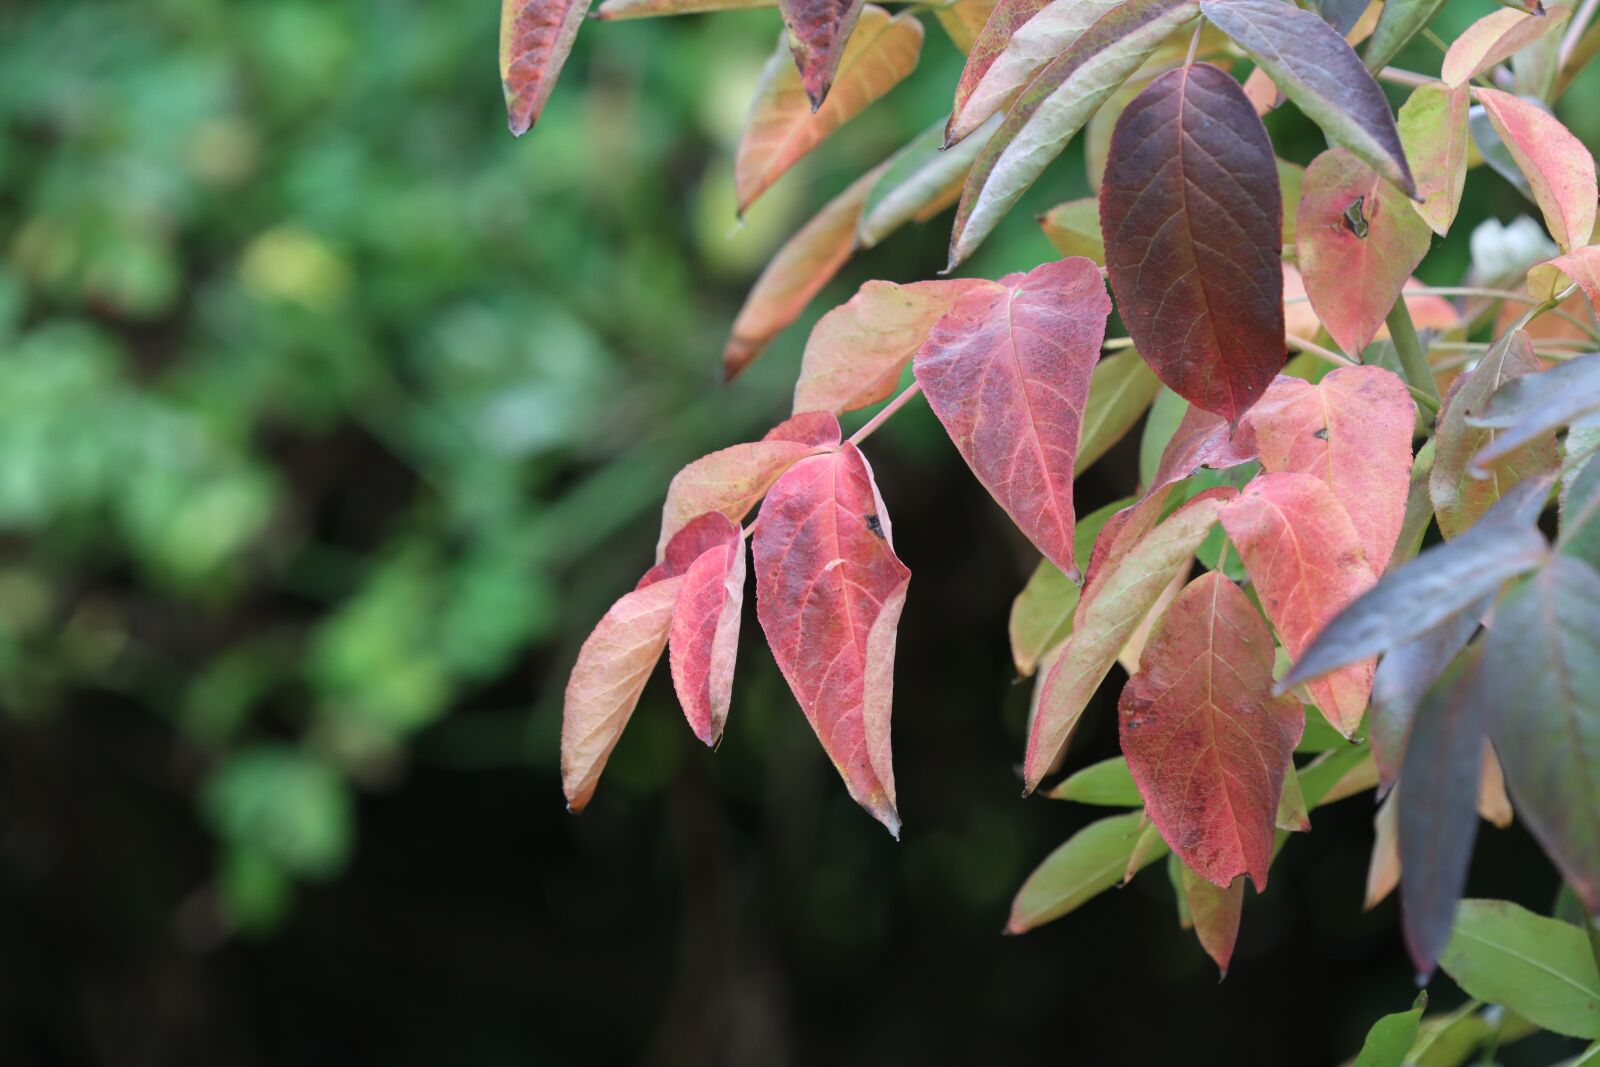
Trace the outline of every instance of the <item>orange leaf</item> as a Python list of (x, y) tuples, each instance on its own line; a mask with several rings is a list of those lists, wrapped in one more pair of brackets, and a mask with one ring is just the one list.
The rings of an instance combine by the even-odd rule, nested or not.
[(1490, 89), (1477, 89), (1476, 94), (1495, 129), (1527, 179), (1550, 232), (1563, 251), (1568, 252), (1588, 244), (1595, 225), (1597, 196), (1595, 159), (1584, 146), (1556, 117), (1514, 95)]
[(789, 60), (784, 42), (766, 64), (735, 158), (735, 181), (738, 211), (741, 215), (774, 181), (831, 134), (900, 82), (917, 64), (923, 39), (922, 25), (913, 17), (893, 18), (882, 8), (867, 4), (842, 55), (833, 88), (824, 104), (813, 110), (796, 68)]
[(1466, 85), (1471, 79), (1506, 60), (1562, 23), (1570, 8), (1552, 7), (1536, 14), (1504, 7), (1485, 16), (1469, 27), (1452, 42), (1443, 60), (1440, 77), (1445, 84), (1454, 88)]

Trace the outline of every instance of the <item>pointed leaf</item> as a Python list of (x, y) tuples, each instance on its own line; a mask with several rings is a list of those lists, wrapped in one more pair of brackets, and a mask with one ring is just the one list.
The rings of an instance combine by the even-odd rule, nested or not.
[(1046, 237), (1063, 256), (1083, 256), (1101, 265), (1105, 264), (1105, 248), (1100, 229), (1099, 202), (1097, 196), (1061, 203), (1047, 212), (1038, 219)]
[[(1099, 820), (1086, 826), (1051, 853), (1029, 876), (1017, 893), (1007, 925), (1007, 933), (1020, 934), (1064, 915), (1121, 881), (1139, 838), (1143, 816), (1141, 812), (1130, 812)], [(1167, 851), (1163, 848), (1144, 858), (1146, 864), (1161, 858)]]
[(1577, 282), (1593, 308), (1600, 308), (1600, 245), (1590, 245), (1550, 260), (1531, 269), (1528, 276), (1528, 287), (1530, 294), (1542, 300), (1552, 299), (1571, 282)]
[(857, 26), (841, 56), (832, 92), (821, 106), (814, 110), (782, 40), (764, 69), (737, 152), (734, 170), (738, 212), (742, 215), (763, 191), (818, 144), (905, 78), (917, 65), (923, 39), (922, 24), (913, 17), (893, 18), (883, 8), (868, 4), (863, 8)]
[(1436, 451), (1429, 487), (1440, 530), (1447, 539), (1459, 536), (1514, 484), (1531, 476), (1554, 472), (1560, 465), (1554, 435), (1523, 447), (1514, 459), (1498, 464), (1485, 478), (1474, 477), (1471, 469), (1474, 457), (1494, 444), (1501, 430), (1471, 426), (1467, 414), (1482, 410), (1494, 393), (1510, 380), (1540, 369), (1529, 336), (1520, 330), (1497, 339), (1474, 369), (1451, 384), (1437, 420)]
[(821, 106), (829, 92), (846, 46), (863, 8), (863, 0), (777, 0), (789, 38), (790, 47), (804, 87), (814, 109)]
[[(1262, 473), (1221, 514), (1221, 523), (1240, 553), (1266, 613), (1291, 656), (1299, 657), (1333, 617), (1375, 583), (1375, 576), (1348, 515), (1321, 479), (1307, 473)], [(1350, 737), (1360, 721), (1370, 694), (1374, 665), (1370, 659), (1341, 668), (1339, 672), (1307, 685), (1311, 696), (1331, 725)]]
[(1194, 404), (1234, 422), (1260, 396), (1284, 362), (1280, 198), (1275, 160), (1265, 131), (1233, 77), (1205, 63), (1161, 74), (1129, 106), (1114, 132), (1101, 205), (1110, 281), (1135, 346), (1165, 383)]
[(1579, 559), (1557, 554), (1541, 571), (1503, 597), (1485, 644), (1484, 701), (1493, 711), (1495, 745), (1516, 810), (1591, 913), (1600, 913), (1600, 574)]
[(1418, 1036), (1422, 1015), (1428, 1003), (1428, 996), (1425, 990), (1420, 992), (1410, 1010), (1384, 1016), (1372, 1026), (1352, 1067), (1402, 1067), (1407, 1061), (1409, 1053)]
[[(1117, 654), (1180, 568), (1185, 567), (1215, 523), (1218, 511), (1236, 492), (1223, 487), (1201, 493), (1153, 528), (1140, 518), (1102, 531), (1101, 540), (1113, 542), (1102, 552), (1097, 544), (1098, 565), (1093, 564), (1074, 621), (1074, 629), (1042, 683), (1028, 741), (1024, 767), (1025, 790), (1031, 792), (1052, 767), (1064, 749), (1083, 710), (1116, 659)], [(1161, 497), (1153, 497), (1133, 510), (1159, 512)]]
[[(977, 47), (970, 55), (958, 86), (946, 133), (946, 144), (953, 144), (966, 137), (990, 116), (1005, 111), (1020, 90), (1109, 10), (1117, 6), (1122, 0), (1059, 0), (1041, 5), (1026, 0), (1019, 4), (1003, 4), (996, 9), (1002, 21), (994, 26), (996, 33), (1009, 28), (1009, 35), (997, 52), (980, 54)], [(979, 46), (991, 44), (984, 39)]]
[(1046, 557), (1074, 578), (1072, 483), (1083, 410), (1112, 304), (1093, 262), (1079, 258), (1047, 263), (1008, 285), (968, 290), (935, 325), (914, 360), (914, 371), (933, 410), (977, 478)]
[(1327, 625), (1277, 685), (1278, 692), (1320, 676), (1340, 666), (1389, 650), (1421, 635), (1498, 591), (1503, 582), (1538, 566), (1548, 554), (1548, 545), (1535, 524), (1549, 485), (1548, 479), (1531, 479), (1515, 487), (1459, 539), (1426, 549), (1414, 560), (1386, 574), (1378, 584)]
[(1222, 977), (1226, 977), (1239, 930), (1244, 896), (1244, 878), (1236, 878), (1228, 887), (1219, 887), (1183, 866), (1181, 880), (1185, 904), (1198, 940), (1202, 947), (1218, 966)]
[(1397, 118), (1399, 134), (1416, 181), (1420, 201), (1411, 205), (1437, 235), (1444, 236), (1455, 218), (1464, 189), (1467, 167), (1469, 91), (1465, 86), (1454, 89), (1431, 83), (1417, 87), (1400, 109)]
[(831, 310), (819, 320), (808, 340), (795, 390), (794, 410), (844, 412), (865, 407), (887, 398), (896, 390), (903, 369), (926, 340), (933, 327), (963, 295), (978, 290), (997, 293), (1005, 291), (995, 283), (980, 279), (929, 280), (902, 285), (884, 281), (868, 281), (849, 302)]
[(682, 575), (655, 581), (622, 597), (611, 607), (582, 646), (566, 687), (561, 740), (562, 785), (570, 812), (582, 811), (592, 796), (601, 773), (667, 643), (676, 598), (683, 581)]
[(964, 189), (952, 233), (949, 265), (951, 270), (969, 256), (1080, 129), (1102, 102), (1154, 52), (1169, 35), (1194, 20), (1198, 13), (1197, 0), (1125, 0), (1108, 10), (1041, 71), (1020, 95), (976, 161)]
[(1527, 180), (1552, 236), (1564, 252), (1588, 245), (1595, 226), (1597, 194), (1595, 157), (1559, 120), (1536, 105), (1509, 94), (1488, 88), (1475, 91), (1492, 125)]
[(1118, 706), (1122, 748), (1152, 820), (1190, 870), (1223, 888), (1247, 872), (1260, 890), (1265, 887), (1277, 809), (1285, 772), (1304, 725), (1303, 711), (1292, 697), (1272, 698), (1273, 639), (1250, 600), (1224, 575), (1212, 571), (1186, 586), (1157, 625), (1141, 660), (1142, 668), (1125, 686)]
[[(1032, 676), (1040, 660), (1070, 635), (1076, 607), (1079, 601), (1080, 587), (1048, 560), (1041, 560), (1027, 584), (1013, 602), (1009, 623), (1009, 633), (1014, 661), (1020, 677)], [(1104, 525), (1128, 501), (1118, 501), (1098, 509), (1078, 521), (1074, 533), (1074, 556), (1080, 571), (1087, 567), (1093, 545)]]
[(1072, 774), (1055, 787), (1043, 794), (1047, 798), (1103, 806), (1142, 807), (1143, 801), (1124, 758), (1114, 757), (1088, 766)]
[[(1285, 772), (1283, 788), (1274, 819), (1276, 829), (1293, 833), (1309, 831), (1311, 827), (1307, 803), (1299, 784), (1298, 775), (1291, 758)], [(1301, 743), (1304, 743), (1304, 729), (1306, 722), (1302, 711), (1301, 720), (1302, 730)]]
[(1600, 355), (1581, 356), (1542, 372), (1524, 375), (1505, 382), (1482, 406), (1465, 410), (1468, 425), (1494, 428), (1502, 431), (1473, 458), (1471, 473), (1482, 477), (1491, 468), (1522, 448), (1543, 441), (1588, 413), (1600, 410)]
[(1374, 819), (1374, 840), (1367, 878), (1363, 910), (1370, 911), (1385, 899), (1399, 884), (1401, 873), (1398, 839), (1398, 804), (1399, 792), (1396, 788), (1383, 798)]
[(841, 433), (836, 419), (827, 412), (814, 411), (797, 414), (771, 430), (761, 441), (732, 446), (712, 453), (684, 467), (669, 483), (657, 549), (657, 560), (662, 560), (671, 538), (694, 518), (715, 510), (735, 522), (741, 521), (785, 470), (810, 454), (839, 447)]
[(1127, 434), (1150, 406), (1160, 387), (1160, 382), (1136, 352), (1126, 351), (1104, 357), (1094, 367), (1075, 465), (1076, 473), (1081, 474)]
[(1560, 24), (1570, 9), (1555, 7), (1535, 13), (1529, 13), (1510, 8), (1503, 8), (1484, 16), (1460, 34), (1451, 44), (1443, 60), (1440, 77), (1445, 84), (1452, 87), (1464, 87), (1476, 76), (1503, 62)]
[(1403, 930), (1407, 947), (1420, 975), (1431, 975), (1439, 953), (1447, 941), (1465, 882), (1477, 826), (1476, 802), (1491, 708), (1480, 696), (1485, 680), (1478, 657), (1471, 652), (1428, 692), (1417, 712), (1404, 757), (1398, 819)]
[[(711, 512), (676, 534), (672, 542), (716, 538), (716, 543), (704, 549), (686, 569), (676, 600), (669, 635), (669, 662), (675, 690), (691, 727), (701, 741), (714, 748), (720, 739), (729, 710), (743, 601), (746, 567), (743, 534), (738, 524), (719, 512)], [(668, 545), (667, 557), (673, 556), (673, 545)]]
[(526, 133), (538, 119), (566, 60), (588, 8), (588, 0), (502, 0), (500, 32), (500, 71), (510, 130), (515, 137)]
[(1393, 552), (1402, 526), (1412, 464), (1411, 441), (1416, 409), (1404, 382), (1397, 375), (1376, 366), (1334, 368), (1315, 385), (1300, 379), (1280, 377), (1248, 415), (1264, 471), (1299, 471), (1320, 477), (1349, 514), (1369, 563), (1385, 563)]
[(1298, 264), (1313, 308), (1341, 350), (1357, 354), (1375, 337), (1410, 276), (1430, 248), (1432, 230), (1402, 194), (1354, 156), (1337, 148), (1321, 154), (1308, 168), (1297, 223)]
[(925, 221), (954, 205), (958, 199), (973, 161), (998, 123), (997, 118), (957, 146), (942, 151), (942, 126), (932, 125), (892, 157), (867, 199), (858, 226), (857, 239), (860, 249), (872, 248), (908, 221)]
[(723, 355), (724, 377), (730, 381), (744, 370), (784, 328), (793, 322), (813, 296), (825, 286), (854, 251), (856, 232), (866, 198), (887, 166), (888, 161), (853, 182), (789, 239), (763, 270), (737, 315)]
[(1349, 150), (1402, 192), (1411, 195), (1416, 191), (1387, 98), (1343, 37), (1314, 14), (1278, 0), (1202, 0), (1202, 13), (1265, 69), (1285, 95), (1320, 126), (1335, 143)]
[(780, 478), (763, 503), (753, 539), (758, 598), (757, 614), (778, 665), (853, 797), (897, 836), (899, 828), (890, 747), (890, 724), (895, 636), (911, 573), (893, 553), (891, 525), (863, 455), (847, 442), (838, 452), (803, 459)]
[(1440, 961), (1447, 973), (1472, 997), (1499, 1004), (1556, 1033), (1585, 1038), (1600, 1038), (1600, 974), (1584, 932), (1571, 924), (1537, 915), (1508, 901), (1466, 900), (1461, 905), (1453, 935)]
[[(943, 139), (944, 144), (953, 145), (977, 127), (978, 123), (972, 123), (971, 128), (962, 133), (958, 127), (958, 121), (977, 87), (997, 60), (1007, 51), (1015, 34), (1051, 0), (998, 0), (983, 28), (967, 52), (967, 60), (957, 86), (953, 104)], [(1003, 104), (990, 109), (990, 114), (998, 113)]]

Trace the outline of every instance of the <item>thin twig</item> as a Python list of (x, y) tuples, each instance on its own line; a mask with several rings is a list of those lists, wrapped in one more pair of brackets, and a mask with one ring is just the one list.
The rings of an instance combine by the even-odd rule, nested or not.
[(909, 386), (891, 400), (877, 413), (848, 438), (847, 443), (857, 447), (910, 400), (922, 392), (920, 382), (914, 380)]
[(1558, 50), (1557, 71), (1563, 70), (1573, 54), (1600, 5), (1600, 0), (1583, 0), (1570, 22)]

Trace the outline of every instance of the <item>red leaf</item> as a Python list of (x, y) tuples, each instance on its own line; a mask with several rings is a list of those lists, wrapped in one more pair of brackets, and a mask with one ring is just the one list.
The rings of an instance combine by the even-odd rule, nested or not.
[(1380, 571), (1392, 555), (1403, 521), (1410, 478), (1415, 407), (1404, 382), (1392, 372), (1375, 366), (1336, 368), (1315, 385), (1297, 378), (1280, 377), (1248, 415), (1264, 470), (1308, 472), (1321, 478), (1350, 515), (1369, 563)]
[(1097, 268), (1089, 259), (1075, 258), (1045, 264), (1007, 284), (971, 290), (959, 297), (934, 327), (915, 358), (914, 370), (932, 409), (977, 477), (1042, 553), (1070, 577), (1078, 574), (1073, 552), (1074, 517), (1072, 487), (1083, 412), (1111, 306)]
[(713, 540), (687, 567), (675, 603), (669, 638), (669, 659), (674, 686), (686, 716), (698, 739), (713, 747), (721, 738), (730, 703), (746, 572), (743, 536), (738, 524), (715, 511), (696, 520), (674, 537), (667, 549), (667, 560), (673, 560), (680, 542), (693, 541), (696, 547)]
[(1318, 156), (1307, 169), (1297, 216), (1297, 255), (1307, 294), (1315, 312), (1337, 344), (1347, 353), (1357, 354), (1377, 333), (1410, 276), (1431, 245), (1432, 230), (1399, 190), (1379, 176), (1377, 172), (1344, 149), (1331, 149)]
[[(840, 428), (832, 413), (812, 411), (796, 414), (770, 431), (761, 441), (736, 445), (712, 453), (684, 467), (669, 483), (657, 549), (658, 560), (663, 560), (673, 536), (697, 516), (715, 511), (738, 523), (785, 470), (811, 453), (838, 448), (841, 438)], [(685, 569), (692, 560), (684, 562), (679, 574)]]
[(1141, 670), (1126, 684), (1119, 703), (1122, 751), (1154, 823), (1188, 868), (1219, 887), (1228, 887), (1240, 873), (1248, 873), (1259, 891), (1265, 887), (1274, 839), (1275, 817), (1287, 767), (1304, 726), (1304, 714), (1293, 696), (1272, 697), (1274, 644), (1271, 632), (1245, 594), (1220, 572), (1210, 572), (1190, 583), (1168, 608), (1141, 656)]
[(1596, 162), (1585, 146), (1557, 118), (1537, 106), (1511, 94), (1491, 89), (1474, 90), (1493, 126), (1526, 177), (1552, 236), (1565, 253), (1588, 245), (1595, 225), (1597, 208)]
[(897, 836), (899, 827), (890, 750), (891, 696), (896, 629), (911, 574), (893, 552), (891, 527), (865, 458), (848, 442), (837, 452), (803, 459), (780, 478), (763, 503), (753, 540), (760, 620), (779, 667), (854, 798)]
[(794, 410), (824, 410), (841, 413), (870, 405), (891, 395), (906, 364), (926, 340), (931, 329), (961, 295), (980, 287), (1004, 293), (998, 284), (982, 279), (925, 280), (902, 285), (884, 281), (867, 281), (850, 301), (831, 310), (819, 320), (808, 339), (795, 389)]
[(591, 798), (603, 767), (633, 712), (645, 684), (666, 645), (675, 601), (683, 580), (682, 576), (653, 579), (616, 601), (583, 644), (565, 691), (561, 744), (562, 781), (569, 811), (580, 812)]
[[(1292, 658), (1298, 659), (1326, 624), (1375, 582), (1375, 574), (1361, 547), (1360, 539), (1347, 513), (1324, 483), (1314, 475), (1288, 472), (1262, 474), (1231, 504), (1221, 511), (1221, 522), (1240, 553), (1265, 610)], [(1349, 737), (1359, 724), (1371, 691), (1375, 660), (1370, 658), (1342, 668), (1306, 685), (1330, 724)]]
[(1221, 487), (1198, 494), (1157, 526), (1156, 522), (1165, 494), (1154, 495), (1127, 512), (1133, 518), (1114, 527), (1108, 523), (1094, 552), (1100, 564), (1093, 564), (1077, 608), (1072, 632), (1039, 687), (1024, 762), (1025, 791), (1032, 792), (1059, 760), (1085, 707), (1125, 644), (1178, 571), (1189, 564), (1197, 547), (1214, 527), (1219, 509), (1237, 494), (1232, 488)]
[(854, 28), (863, 6), (863, 0), (779, 0), (779, 8), (789, 33), (791, 50), (800, 73), (802, 82), (814, 110), (820, 107), (831, 86), (846, 43)]
[(502, 0), (500, 36), (500, 71), (511, 133), (516, 136), (526, 133), (538, 119), (568, 55), (588, 7), (588, 0)]
[(1114, 131), (1102, 190), (1101, 215), (1111, 285), (1136, 348), (1165, 383), (1196, 405), (1235, 421), (1265, 390), (1285, 361), (1281, 250), (1281, 196), (1271, 143), (1250, 102), (1232, 76), (1206, 63), (1167, 72), (1150, 83), (1129, 105)]

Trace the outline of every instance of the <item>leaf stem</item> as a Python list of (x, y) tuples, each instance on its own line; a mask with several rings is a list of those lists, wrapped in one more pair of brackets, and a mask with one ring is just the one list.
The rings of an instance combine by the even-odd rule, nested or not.
[(1415, 87), (1431, 84), (1438, 80), (1421, 74), (1393, 67), (1385, 67), (1378, 72), (1377, 79), (1391, 83)]
[(1600, 0), (1584, 0), (1574, 14), (1558, 49), (1557, 71), (1564, 69), (1577, 47), (1600, 5)]
[(913, 380), (909, 386), (897, 395), (848, 438), (846, 443), (858, 446), (909, 401), (921, 393), (922, 389), (920, 382)]
[[(1316, 344), (1294, 336), (1289, 336), (1285, 338), (1290, 347), (1336, 366), (1341, 367), (1357, 366), (1361, 365), (1348, 357)], [(1415, 386), (1407, 383), (1408, 391), (1421, 407), (1433, 414), (1437, 414), (1440, 402)]]
[[(1404, 289), (1405, 296), (1412, 297), (1422, 295), (1483, 297), (1528, 305), (1536, 305), (1542, 303), (1539, 299), (1526, 293), (1494, 288), (1459, 286), (1418, 286)], [(1558, 308), (1552, 308), (1551, 313), (1581, 330), (1592, 340), (1600, 342), (1600, 334), (1593, 326)], [(1310, 298), (1303, 295), (1284, 298), (1284, 304), (1307, 302)], [(1563, 300), (1574, 291), (1569, 289), (1563, 296)]]
[(1205, 23), (1203, 15), (1197, 22), (1195, 30), (1189, 45), (1185, 61), (1185, 67), (1193, 65)]
[(1555, 294), (1548, 300), (1538, 302), (1526, 312), (1511, 328), (1509, 332), (1515, 332), (1523, 329), (1536, 318), (1545, 313), (1556, 310), (1560, 304), (1578, 291), (1578, 285), (1573, 283), (1559, 293)]
[(1438, 411), (1439, 397), (1437, 386), (1405, 300), (1403, 296), (1396, 300), (1386, 319), (1391, 339), (1395, 348), (1403, 374), (1409, 385), (1424, 392), (1433, 402), (1433, 410)]

